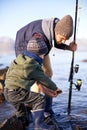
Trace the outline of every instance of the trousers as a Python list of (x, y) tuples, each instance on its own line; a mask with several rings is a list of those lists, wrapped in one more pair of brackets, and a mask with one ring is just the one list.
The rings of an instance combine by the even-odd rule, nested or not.
[[(23, 106), (22, 108), (22, 104), (26, 104), (25, 105), (27, 104), (30, 105), (32, 110), (45, 109), (45, 99), (44, 95), (42, 95), (39, 93), (37, 93), (25, 90), (26, 89), (20, 88), (16, 89), (12, 91), (6, 88), (4, 88), (4, 93), (6, 100), (10, 102), (16, 109), (18, 112), (18, 116), (24, 116), (25, 115), (24, 108)], [(23, 111), (22, 109), (23, 107)], [(26, 107), (25, 108), (26, 110)]]

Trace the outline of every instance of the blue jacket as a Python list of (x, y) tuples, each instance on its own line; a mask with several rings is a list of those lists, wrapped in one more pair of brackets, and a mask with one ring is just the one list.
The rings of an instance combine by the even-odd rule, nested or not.
[(55, 18), (50, 18), (52, 19), (43, 19), (35, 21), (32, 22), (28, 24), (22, 28), (17, 32), (15, 43), (15, 50), (16, 56), (19, 54), (24, 53), (22, 52), (26, 51), (28, 42), (32, 37), (33, 36), (39, 37), (40, 39), (40, 37), (44, 39), (45, 42), (48, 47), (49, 52), (50, 51), (53, 45), (53, 41), (54, 42), (54, 46), (57, 48), (61, 49), (65, 49), (65, 44), (60, 45), (56, 44), (54, 34), (54, 29), (56, 21), (58, 22), (59, 19)]

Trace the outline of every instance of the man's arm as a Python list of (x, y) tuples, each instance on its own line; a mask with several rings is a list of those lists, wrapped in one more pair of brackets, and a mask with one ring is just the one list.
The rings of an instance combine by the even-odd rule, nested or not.
[(76, 51), (77, 49), (77, 45), (74, 41), (69, 44), (70, 45), (64, 44), (55, 44), (55, 47), (59, 49), (65, 50)]

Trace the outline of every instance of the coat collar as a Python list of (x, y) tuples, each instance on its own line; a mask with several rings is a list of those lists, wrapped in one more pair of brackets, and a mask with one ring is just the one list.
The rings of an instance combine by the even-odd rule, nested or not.
[(42, 59), (43, 58), (41, 58), (37, 55), (28, 51), (27, 51), (23, 52), (24, 57), (25, 56), (29, 56), (27, 57), (34, 58), (41, 66), (43, 61)]

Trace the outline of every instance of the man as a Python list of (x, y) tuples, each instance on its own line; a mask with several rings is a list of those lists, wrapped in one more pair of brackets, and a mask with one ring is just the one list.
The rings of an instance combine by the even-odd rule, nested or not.
[[(50, 61), (49, 54), (50, 51), (53, 46), (59, 49), (74, 51), (77, 49), (77, 45), (73, 42), (72, 42), (68, 45), (65, 44), (65, 41), (69, 39), (72, 36), (73, 32), (73, 20), (71, 16), (69, 15), (67, 15), (60, 20), (58, 18), (46, 19), (42, 19), (35, 21), (32, 22), (28, 24), (19, 30), (17, 33), (15, 44), (15, 50), (16, 56), (19, 54), (24, 52), (27, 48), (28, 41), (33, 37), (39, 38), (43, 39), (46, 44), (48, 48), (48, 52), (45, 56), (43, 62), (43, 69), (46, 74), (51, 78), (53, 73), (51, 67)], [(52, 116), (54, 113), (52, 109), (52, 98), (51, 98), (47, 96), (46, 97), (46, 103), (45, 112), (50, 113)]]

